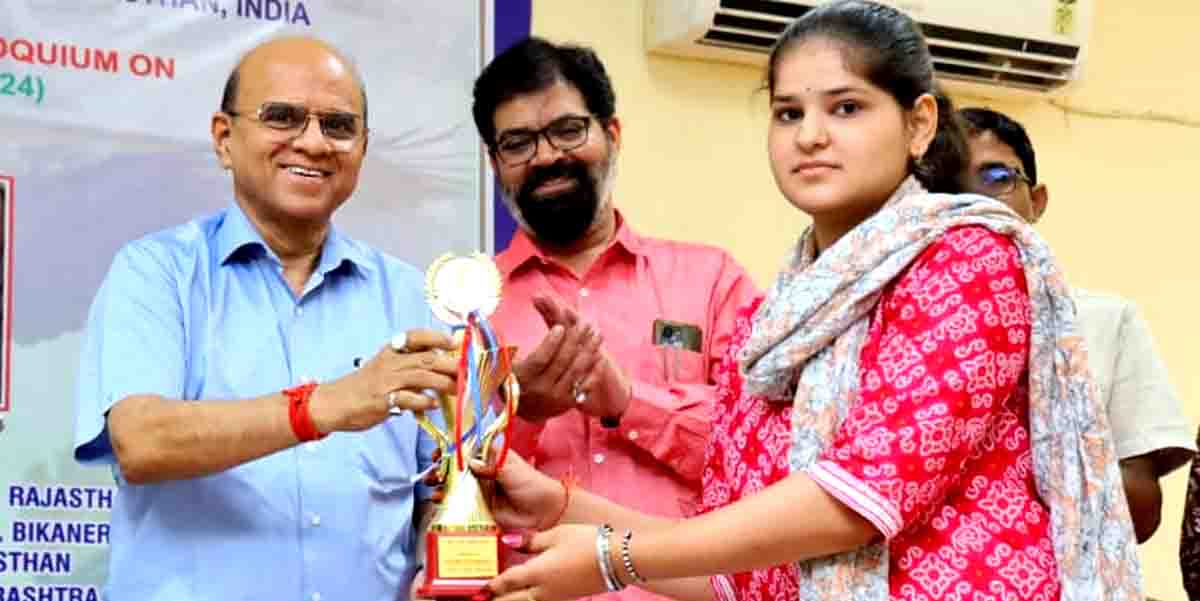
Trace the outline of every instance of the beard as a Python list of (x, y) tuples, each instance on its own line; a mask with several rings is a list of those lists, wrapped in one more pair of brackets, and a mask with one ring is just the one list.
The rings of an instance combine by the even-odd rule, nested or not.
[[(585, 162), (564, 159), (550, 165), (533, 169), (515, 195), (514, 201), (520, 219), (535, 238), (548, 244), (561, 247), (569, 245), (582, 237), (597, 219), (601, 200), (598, 180), (606, 174), (607, 170), (594, 178)], [(534, 192), (540, 185), (559, 178), (563, 178), (575, 183), (572, 189), (550, 196), (535, 196)]]

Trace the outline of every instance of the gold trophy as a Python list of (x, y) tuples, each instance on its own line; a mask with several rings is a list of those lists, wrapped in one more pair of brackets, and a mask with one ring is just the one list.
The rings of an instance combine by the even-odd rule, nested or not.
[(479, 252), (467, 256), (443, 255), (427, 269), (426, 294), (435, 315), (453, 328), (460, 345), (457, 395), (443, 395), (439, 400), (446, 430), (439, 429), (424, 413), (417, 413), (417, 423), (437, 441), (439, 451), (433, 477), (444, 487), (442, 495), (434, 495), (438, 506), (426, 538), (425, 579), (417, 594), (426, 599), (471, 599), (485, 593), (485, 584), (500, 572), (500, 529), (493, 517), (481, 486), (468, 464), (473, 460), (502, 464), (509, 445), (508, 431), (519, 401), (519, 386), (512, 370), (516, 347), (502, 347), (486, 319), (500, 303), (501, 277), (492, 260)]

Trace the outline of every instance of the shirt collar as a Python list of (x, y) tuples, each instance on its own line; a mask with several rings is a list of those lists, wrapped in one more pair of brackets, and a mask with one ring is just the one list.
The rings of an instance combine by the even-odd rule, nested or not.
[[(256, 249), (278, 263), (279, 259), (267, 245), (261, 235), (237, 203), (233, 202), (225, 212), (225, 216), (216, 233), (215, 241), (217, 253), (222, 265), (231, 261), (244, 249)], [(347, 262), (359, 269), (370, 271), (373, 267), (360, 245), (344, 236), (331, 224), (323, 244), (320, 262), (316, 270), (323, 274), (327, 274)]]
[[(550, 261), (537, 244), (523, 229), (518, 228), (508, 248), (496, 258), (497, 266), (505, 277), (532, 260), (536, 260), (544, 264)], [(601, 256), (611, 252), (614, 247), (622, 248), (631, 255), (637, 256), (643, 253), (643, 239), (628, 224), (619, 210), (615, 210), (616, 228), (615, 236)]]

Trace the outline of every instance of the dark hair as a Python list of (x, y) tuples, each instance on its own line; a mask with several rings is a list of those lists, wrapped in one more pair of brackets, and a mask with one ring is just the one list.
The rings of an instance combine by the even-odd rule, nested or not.
[(765, 86), (773, 94), (776, 83), (776, 70), (781, 57), (791, 48), (813, 38), (822, 38), (842, 44), (847, 65), (865, 79), (890, 94), (904, 110), (912, 109), (920, 95), (931, 94), (936, 99), (938, 111), (937, 132), (923, 158), (911, 163), (909, 169), (931, 192), (961, 192), (958, 175), (966, 163), (967, 147), (964, 133), (951, 101), (935, 82), (931, 55), (918, 25), (899, 10), (866, 0), (840, 0), (812, 8), (789, 26), (782, 34), (770, 53)]
[(588, 110), (603, 124), (607, 124), (615, 113), (615, 96), (611, 82), (602, 63), (594, 51), (587, 47), (572, 45), (556, 45), (538, 37), (529, 37), (503, 51), (486, 66), (474, 84), (472, 113), (479, 134), (489, 148), (494, 145), (496, 132), (494, 120), (495, 110), (502, 104), (518, 96), (544, 90), (559, 81), (564, 81), (577, 89), (584, 99)]
[(1032, 185), (1037, 185), (1037, 172), (1034, 149), (1030, 139), (1024, 127), (1018, 122), (1003, 114), (993, 110), (984, 108), (973, 107), (960, 110), (959, 113), (969, 134), (976, 135), (986, 132), (991, 132), (1002, 142), (1011, 148), (1019, 159), (1025, 172)]
[(225, 83), (220, 104), (220, 111), (227, 113), (236, 112), (236, 103), (240, 79), (240, 62), (230, 73)]
[[(236, 106), (240, 80), (240, 72), (243, 60), (234, 67), (230, 73), (225, 83), (222, 94), (220, 104), (220, 111), (226, 113), (233, 113), (237, 111)], [(356, 70), (351, 67), (351, 71), (359, 87), (363, 106), (363, 123), (365, 127), (368, 122), (368, 116), (367, 97), (365, 85)]]

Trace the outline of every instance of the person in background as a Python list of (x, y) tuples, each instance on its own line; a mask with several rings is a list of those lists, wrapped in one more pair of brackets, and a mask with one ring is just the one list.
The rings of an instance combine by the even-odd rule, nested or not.
[[(513, 447), (552, 477), (574, 477), (581, 486), (613, 501), (659, 516), (675, 518), (694, 512), (716, 397), (715, 369), (729, 342), (736, 310), (760, 293), (741, 265), (726, 251), (707, 245), (666, 240), (640, 234), (618, 209), (613, 198), (623, 129), (616, 112), (614, 88), (600, 59), (591, 49), (529, 38), (500, 53), (483, 71), (475, 83), (473, 112), (477, 128), (502, 187), (504, 202), (520, 226), (510, 246), (495, 259), (504, 277), (504, 296), (491, 320), (502, 337), (524, 351), (516, 371), (522, 390), (519, 420), (513, 432)], [(622, 594), (624, 600), (653, 597), (633, 587)]]

